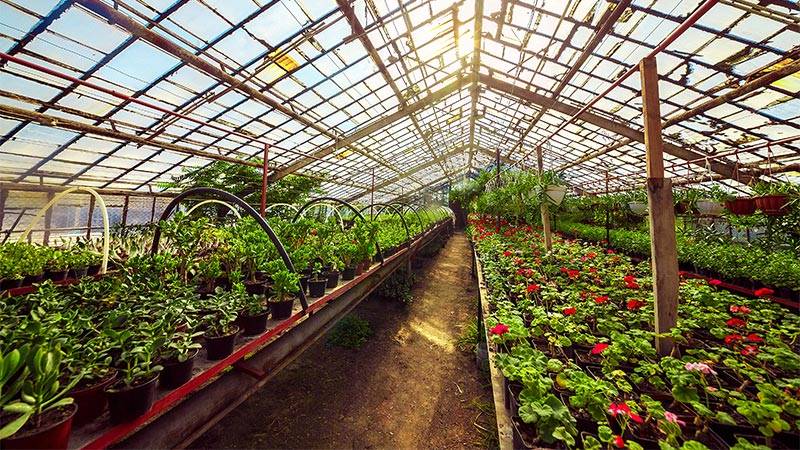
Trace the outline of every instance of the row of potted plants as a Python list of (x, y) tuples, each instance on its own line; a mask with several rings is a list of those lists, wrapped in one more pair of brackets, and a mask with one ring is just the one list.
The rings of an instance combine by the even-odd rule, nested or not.
[(654, 349), (654, 311), (651, 274), (648, 263), (634, 264), (629, 258), (594, 244), (555, 237), (551, 253), (544, 249), (539, 231), (528, 225), (495, 227), (495, 219), (473, 216), (470, 233), (480, 260), (488, 291), (491, 314), (485, 321), (497, 350), (496, 362), (506, 378), (507, 405), (513, 415), (516, 448), (660, 448), (665, 449), (738, 448), (794, 448), (798, 441), (800, 376), (800, 316), (766, 300), (744, 298), (716, 288), (717, 281), (684, 280), (681, 284), (678, 323), (667, 335), (677, 344), (671, 356), (660, 357)]
[[(677, 234), (678, 257), (683, 269), (704, 275), (724, 279), (733, 283), (756, 290), (762, 288), (770, 288), (780, 296), (789, 299), (797, 299), (800, 292), (800, 259), (793, 252), (786, 250), (768, 251), (761, 247), (734, 243), (710, 242), (681, 234)], [(650, 238), (648, 232), (620, 229), (609, 230), (610, 245), (627, 254), (648, 259), (650, 252)], [(603, 227), (565, 221), (559, 221), (557, 225), (560, 231), (587, 240), (599, 242), (606, 240), (606, 231)]]
[[(220, 360), (233, 353), (238, 336), (258, 335), (266, 331), (270, 319), (282, 320), (291, 316), (301, 287), (311, 289), (324, 272), (323, 290), (336, 286), (341, 274), (346, 279), (369, 267), (381, 227), (397, 230), (400, 218), (388, 216), (359, 223), (343, 231), (340, 224), (303, 220), (296, 222), (273, 220), (273, 224), (298, 268), (307, 267), (303, 274), (287, 271), (271, 242), (254, 222), (246, 219), (233, 223), (205, 218), (194, 219), (180, 214), (159, 225), (163, 237), (159, 252), (151, 256), (142, 248), (128, 247), (125, 258), (116, 260), (117, 270), (101, 278), (84, 278), (72, 285), (59, 285), (44, 280), (32, 294), (7, 298), (0, 305), (0, 433), (4, 448), (65, 448), (73, 422), (78, 426), (94, 421), (108, 410), (110, 423), (128, 422), (148, 411), (160, 390), (177, 388), (194, 376), (196, 359)], [(443, 215), (430, 213), (417, 225), (414, 232), (421, 232), (443, 219)], [(392, 247), (397, 233), (389, 233), (383, 246)], [(133, 238), (129, 229), (127, 242), (148, 243), (148, 239)], [(136, 233), (152, 233), (151, 226)], [(307, 272), (307, 284), (300, 283)]]
[(100, 266), (100, 255), (89, 250), (76, 246), (72, 247), (56, 248), (22, 242), (23, 243), (12, 243), (0, 244), (0, 291), (28, 285), (45, 280), (62, 281), (69, 276), (77, 278), (90, 274), (96, 274)]

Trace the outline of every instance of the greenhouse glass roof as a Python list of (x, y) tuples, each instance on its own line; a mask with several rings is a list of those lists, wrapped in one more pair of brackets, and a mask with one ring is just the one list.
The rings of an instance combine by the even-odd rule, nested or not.
[[(607, 176), (612, 189), (624, 189), (642, 181), (645, 170), (639, 75), (631, 76), (570, 123), (571, 117), (660, 44), (704, 2), (696, 0), (529, 0), (523, 1), (269, 0), (0, 0), (0, 182), (87, 186), (146, 191), (188, 168), (232, 158), (257, 166), (267, 144), (272, 179), (294, 172), (321, 178), (327, 194), (356, 201), (369, 193), (374, 175), (377, 202), (455, 183), (469, 173), (493, 164), (498, 150), (503, 163), (535, 168), (535, 148), (542, 145), (545, 168), (563, 171), (566, 181), (585, 192), (602, 192)], [(790, 0), (721, 0), (658, 55), (667, 173), (679, 182), (706, 182), (716, 178), (736, 189), (744, 189), (751, 175), (797, 177), (800, 156), (800, 36), (800, 5)], [(771, 77), (754, 90), (748, 86)]]

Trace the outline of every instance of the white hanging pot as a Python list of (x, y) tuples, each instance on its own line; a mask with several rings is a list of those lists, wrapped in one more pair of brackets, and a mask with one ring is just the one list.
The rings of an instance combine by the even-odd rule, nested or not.
[(647, 214), (648, 207), (647, 203), (641, 202), (630, 202), (629, 201), (628, 206), (631, 211), (632, 212), (637, 215), (643, 215)]
[(548, 185), (546, 188), (545, 193), (550, 202), (557, 206), (561, 204), (565, 196), (566, 192), (566, 186), (558, 185)]
[(696, 202), (697, 211), (702, 215), (715, 216), (720, 216), (724, 208), (723, 203), (715, 201), (708, 199), (701, 199)]

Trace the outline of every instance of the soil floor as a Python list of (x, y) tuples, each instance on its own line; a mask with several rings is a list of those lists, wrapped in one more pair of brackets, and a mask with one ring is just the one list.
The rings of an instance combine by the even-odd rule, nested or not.
[(347, 448), (435, 449), (490, 448), (495, 446), (492, 431), (495, 427), (490, 388), (476, 366), (474, 353), (459, 348), (459, 338), (475, 316), (477, 289), (470, 273), (470, 246), (462, 232), (453, 236), (442, 250), (417, 270), (412, 303), (406, 307), (398, 301), (376, 298), (366, 299), (353, 313), (369, 322), (374, 334), (360, 349), (352, 350), (331, 346), (323, 338), (234, 411), (194, 443), (194, 448)]

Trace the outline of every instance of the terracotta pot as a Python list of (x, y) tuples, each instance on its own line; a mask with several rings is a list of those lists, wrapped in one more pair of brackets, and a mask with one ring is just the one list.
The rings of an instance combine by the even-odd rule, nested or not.
[[(33, 429), (22, 432), (18, 432), (13, 436), (3, 440), (3, 449), (66, 449), (68, 445), (74, 417), (78, 408), (74, 403), (63, 407), (68, 410), (68, 414), (56, 422), (40, 429)], [(43, 414), (43, 417), (49, 414), (63, 414), (64, 409), (58, 408)], [(29, 420), (36, 420), (32, 418)]]
[(725, 204), (726, 208), (733, 214), (738, 215), (750, 215), (754, 213), (756, 209), (756, 201), (752, 198), (737, 198), (735, 199), (726, 201)]
[(769, 195), (757, 197), (755, 199), (755, 206), (765, 214), (771, 216), (781, 216), (787, 214), (788, 210), (786, 207), (788, 200), (787, 196), (779, 194), (780, 195)]

